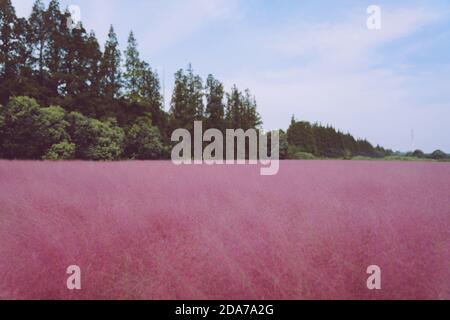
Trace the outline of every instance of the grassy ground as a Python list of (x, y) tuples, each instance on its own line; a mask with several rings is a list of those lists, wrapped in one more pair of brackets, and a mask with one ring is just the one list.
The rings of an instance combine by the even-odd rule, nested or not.
[[(78, 162), (38, 162), (0, 161), (0, 299), (316, 299), (450, 299), (449, 241), (450, 217), (450, 165), (441, 163), (366, 161), (282, 161), (278, 176), (261, 177), (258, 166), (175, 166), (170, 162), (128, 162), (106, 163)], [(382, 291), (368, 291), (366, 268), (371, 265), (379, 265), (382, 271)], [(66, 286), (68, 265), (79, 265), (82, 273), (82, 291), (69, 291)]]

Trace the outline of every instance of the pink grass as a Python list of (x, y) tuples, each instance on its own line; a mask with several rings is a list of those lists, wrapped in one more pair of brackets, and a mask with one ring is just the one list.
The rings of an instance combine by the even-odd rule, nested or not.
[[(312, 161), (308, 162), (282, 162), (278, 176), (260, 177), (258, 168), (250, 166), (175, 166), (168, 162), (91, 163), (87, 162), (0, 162), (0, 298), (7, 299), (326, 299), (450, 299), (450, 165), (437, 163)], [(74, 263), (82, 269), (82, 291), (69, 291), (66, 286), (66, 268)], [(382, 268), (382, 291), (369, 291), (366, 286), (367, 267), (374, 264)]]

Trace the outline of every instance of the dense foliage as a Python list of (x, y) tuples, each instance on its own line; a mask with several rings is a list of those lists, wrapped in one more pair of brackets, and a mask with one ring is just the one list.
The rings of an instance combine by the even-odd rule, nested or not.
[[(10, 0), (0, 0), (0, 157), (11, 159), (74, 159), (97, 160), (140, 159), (165, 159), (169, 157), (171, 144), (170, 137), (174, 129), (185, 128), (192, 132), (194, 121), (203, 121), (206, 128), (216, 128), (220, 130), (259, 128), (262, 124), (255, 99), (249, 90), (240, 91), (235, 85), (227, 94), (222, 83), (210, 74), (205, 83), (189, 64), (187, 70), (180, 69), (175, 75), (175, 84), (169, 112), (164, 110), (158, 75), (140, 56), (137, 40), (131, 31), (126, 50), (122, 55), (113, 25), (110, 29), (103, 53), (93, 31), (87, 33), (82, 24), (72, 29), (68, 20), (71, 14), (61, 10), (58, 0), (51, 0), (47, 8), (41, 0), (37, 0), (28, 19), (18, 18)], [(287, 133), (281, 135), (281, 154), (283, 158), (340, 157), (364, 156), (382, 157), (390, 153), (363, 140), (356, 140), (349, 134), (342, 134), (331, 127), (293, 121)]]

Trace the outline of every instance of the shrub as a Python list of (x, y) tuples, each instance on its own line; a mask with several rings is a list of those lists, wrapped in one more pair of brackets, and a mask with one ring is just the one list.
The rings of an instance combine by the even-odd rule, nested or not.
[(65, 110), (61, 107), (57, 106), (51, 106), (49, 107), (40, 109), (42, 116), (41, 122), (44, 127), (46, 131), (46, 136), (47, 142), (50, 146), (61, 143), (70, 139), (67, 130), (69, 126), (69, 123), (66, 119), (66, 114)]
[(161, 135), (157, 127), (153, 126), (150, 117), (139, 117), (127, 132), (125, 143), (125, 153), (128, 158), (135, 159), (146, 160), (159, 159), (163, 155), (164, 151)]
[(75, 154), (76, 147), (75, 144), (67, 142), (68, 141), (63, 141), (63, 142), (56, 144), (55, 144), (51, 147), (43, 158), (45, 160), (69, 160), (74, 158)]
[(27, 97), (16, 97), (11, 98), (7, 106), (1, 108), (1, 121), (2, 125), (1, 134), (1, 152), (4, 157), (10, 159), (40, 159), (42, 155), (46, 150), (47, 136), (40, 107), (35, 100)]
[(301, 151), (300, 151), (298, 147), (290, 146), (289, 147), (289, 159), (296, 160), (312, 160), (316, 159), (316, 158), (313, 154)]
[(98, 120), (89, 118), (77, 112), (73, 112), (68, 115), (68, 122), (70, 123), (69, 132), (72, 141), (76, 146), (76, 151), (75, 156), (77, 159), (92, 160), (119, 160), (123, 152), (124, 132), (113, 119), (106, 122), (102, 122)]

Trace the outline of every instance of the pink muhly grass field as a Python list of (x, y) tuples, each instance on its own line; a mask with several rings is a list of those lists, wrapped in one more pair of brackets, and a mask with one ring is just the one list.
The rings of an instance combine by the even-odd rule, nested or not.
[[(13, 162), (1, 161), (0, 166), (0, 298), (5, 299), (420, 299), (450, 299), (450, 165), (445, 163), (306, 161), (281, 162), (279, 175), (261, 177), (257, 166), (175, 166), (170, 162), (131, 162), (109, 163), (77, 162)], [(368, 291), (366, 270), (369, 265), (379, 265), (382, 271), (382, 290)], [(82, 291), (69, 291), (66, 286), (68, 265), (81, 266)]]

